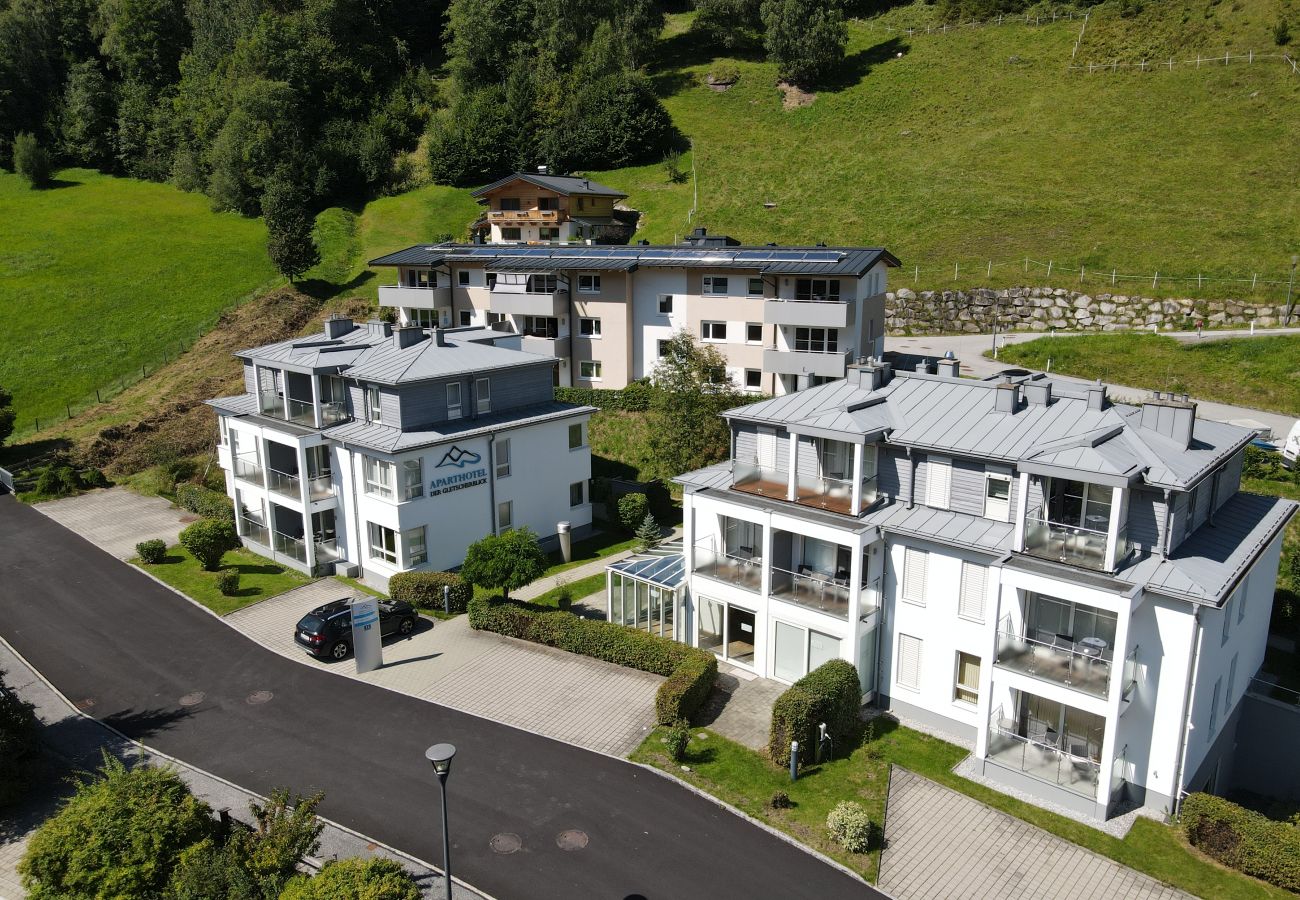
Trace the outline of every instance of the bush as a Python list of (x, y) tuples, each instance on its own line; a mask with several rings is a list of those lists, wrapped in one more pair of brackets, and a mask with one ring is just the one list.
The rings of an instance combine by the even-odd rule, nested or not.
[(0, 808), (16, 802), (24, 796), (31, 785), (33, 776), (40, 762), (40, 751), (38, 739), (39, 722), (33, 705), (22, 700), (5, 686), (4, 672), (0, 669), (0, 758), (4, 763), (0, 768)]
[(778, 790), (774, 792), (769, 802), (771, 809), (787, 809), (792, 808), (793, 804), (788, 795), (785, 791)]
[(216, 579), (216, 584), (219, 591), (222, 595), (228, 597), (233, 596), (239, 591), (240, 577), (240, 573), (236, 570), (230, 568), (219, 573)]
[(560, 402), (594, 406), (604, 410), (644, 411), (649, 408), (652, 388), (646, 381), (635, 381), (622, 390), (612, 389), (587, 389), (558, 387), (554, 389), (554, 400)]
[(410, 874), (394, 861), (381, 858), (360, 859), (353, 858), (329, 862), (315, 877), (300, 876), (292, 880), (280, 896), (280, 900), (339, 900), (343, 898), (359, 900), (420, 900), (422, 895), (418, 886)]
[(13, 157), (14, 171), (27, 180), (32, 188), (46, 187), (51, 181), (52, 167), (48, 151), (40, 145), (36, 137), (32, 133), (21, 132), (16, 135), (13, 144)]
[(72, 797), (33, 834), (18, 870), (31, 900), (52, 900), (69, 897), (155, 897), (165, 888), (184, 851), (214, 834), (214, 823), (207, 805), (195, 797), (173, 769), (144, 766), (129, 770), (119, 761), (105, 754), (99, 777), (81, 783)]
[(183, 852), (177, 866), (173, 871), (164, 896), (165, 900), (210, 900), (217, 897), (227, 900), (264, 900), (265, 895), (254, 876), (245, 869), (241, 860), (230, 845), (220, 845), (211, 840), (205, 840)]
[(1284, 18), (1280, 18), (1272, 30), (1273, 40), (1277, 46), (1285, 46), (1291, 42), (1291, 34), (1288, 21)]
[(1242, 472), (1243, 478), (1282, 480), (1288, 475), (1281, 463), (1281, 455), (1253, 446), (1246, 446)]
[(874, 826), (862, 805), (853, 801), (840, 801), (828, 814), (826, 824), (833, 838), (850, 853), (864, 853), (870, 848)]
[(806, 675), (778, 697), (773, 707), (768, 756), (779, 766), (788, 766), (790, 759), (790, 742), (798, 740), (800, 748), (800, 765), (805, 766), (812, 762), (820, 723), (825, 723), (834, 745), (846, 749), (858, 725), (862, 693), (856, 668), (845, 660), (831, 660)]
[(182, 546), (189, 551), (206, 571), (216, 571), (220, 566), (224, 553), (240, 547), (240, 541), (231, 522), (215, 519), (203, 519), (186, 527), (180, 534), (179, 539)]
[(1222, 798), (1202, 793), (1193, 793), (1186, 798), (1181, 809), (1180, 823), (1190, 843), (1221, 863), (1290, 891), (1300, 891), (1300, 829), (1288, 822), (1275, 821)]
[(70, 465), (55, 463), (43, 468), (37, 478), (34, 490), (39, 494), (46, 496), (62, 497), (77, 493), (83, 487), (75, 470)]
[(649, 513), (649, 501), (645, 493), (628, 493), (619, 498), (617, 505), (619, 521), (623, 528), (630, 532), (635, 532)]
[(690, 739), (690, 729), (689, 722), (684, 719), (678, 719), (669, 727), (667, 735), (667, 748), (672, 759), (677, 762), (681, 762), (684, 758)]
[(710, 69), (707, 75), (707, 81), (711, 84), (731, 84), (737, 81), (740, 76), (739, 67), (732, 61), (717, 61)]
[(450, 612), (455, 613), (464, 613), (473, 594), (472, 586), (456, 573), (446, 572), (401, 572), (389, 578), (389, 592), (392, 599), (406, 601), (421, 609), (443, 610), (443, 586), (450, 586)]
[(233, 503), (227, 495), (196, 484), (185, 483), (177, 485), (175, 489), (175, 501), (177, 506), (207, 518), (222, 519), (234, 522), (235, 518)]
[(152, 539), (137, 543), (136, 548), (137, 553), (142, 563), (151, 565), (163, 562), (166, 552), (166, 542), (160, 539)]
[(656, 718), (660, 725), (691, 718), (707, 697), (717, 675), (717, 660), (713, 654), (672, 640), (606, 621), (584, 619), (570, 613), (519, 602), (473, 598), (468, 605), (470, 627), (530, 641), (666, 677), (656, 695)]

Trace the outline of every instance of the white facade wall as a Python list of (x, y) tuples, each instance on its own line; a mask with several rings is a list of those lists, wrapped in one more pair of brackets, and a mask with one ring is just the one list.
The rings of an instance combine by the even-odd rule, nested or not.
[[(633, 350), (632, 361), (633, 379), (649, 377), (658, 358), (658, 341), (671, 338), (674, 333), (688, 325), (687, 270), (645, 267), (634, 273), (629, 301), (632, 305)], [(673, 295), (674, 301), (672, 313), (667, 315), (659, 314), (658, 301), (659, 295)]]

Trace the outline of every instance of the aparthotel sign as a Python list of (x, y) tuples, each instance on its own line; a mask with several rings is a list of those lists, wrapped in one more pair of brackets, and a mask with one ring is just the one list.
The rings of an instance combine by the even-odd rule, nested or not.
[(429, 487), (428, 496), (433, 497), (452, 492), (486, 484), (488, 479), (488, 470), (484, 467), (478, 467), (482, 460), (481, 454), (471, 451), (467, 451), (453, 444), (434, 469), (457, 469), (461, 470), (432, 478)]

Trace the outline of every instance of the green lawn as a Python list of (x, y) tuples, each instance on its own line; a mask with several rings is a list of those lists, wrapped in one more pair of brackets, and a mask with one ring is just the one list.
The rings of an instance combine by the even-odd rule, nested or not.
[[(950, 769), (966, 755), (966, 750), (879, 718), (876, 732), (849, 755), (811, 770), (792, 785), (787, 772), (770, 763), (766, 757), (707, 730), (695, 729), (685, 760), (689, 773), (668, 759), (662, 740), (664, 729), (655, 729), (631, 758), (673, 773), (833, 858), (874, 882), (878, 871), (879, 847), (866, 854), (848, 854), (830, 840), (824, 825), (827, 813), (841, 799), (859, 800), (877, 824), (883, 819), (889, 764), (898, 764), (1084, 847), (1201, 897), (1229, 900), (1290, 897), (1286, 892), (1217, 865), (1186, 845), (1178, 830), (1140, 817), (1123, 841), (1074, 821), (1023, 802), (953, 774)], [(785, 791), (796, 805), (790, 810), (773, 810), (769, 804), (774, 791)]]
[(1050, 357), (1052, 371), (1088, 379), (1097, 378), (1137, 388), (1175, 391), (1199, 398), (1300, 416), (1300, 336), (1285, 335), (1224, 339), (1185, 344), (1167, 336), (1142, 333), (1111, 334), (1044, 338), (1008, 346), (999, 351), (999, 361), (1044, 370)]
[(178, 545), (169, 548), (163, 564), (145, 565), (135, 560), (146, 571), (220, 615), (225, 615), (264, 599), (313, 581), (310, 577), (276, 564), (244, 549), (229, 551), (223, 558), (223, 568), (237, 570), (240, 574), (240, 589), (234, 597), (223, 596), (216, 588), (216, 573), (203, 571), (195, 559), (183, 548)]
[(18, 176), (0, 172), (0, 320), (6, 327), (5, 351), (0, 354), (0, 384), (13, 392), (17, 414), (16, 433), (26, 432), (39, 416), (44, 424), (93, 398), (95, 389), (109, 389), (121, 377), (138, 377), (143, 363), (151, 368), (162, 361), (164, 349), (173, 357), (180, 341), (187, 345), (215, 321), (221, 310), (278, 279), (265, 251), (265, 231), (260, 221), (211, 212), (207, 198), (163, 185), (105, 176), (89, 170), (69, 169), (58, 172), (56, 187), (34, 192)]

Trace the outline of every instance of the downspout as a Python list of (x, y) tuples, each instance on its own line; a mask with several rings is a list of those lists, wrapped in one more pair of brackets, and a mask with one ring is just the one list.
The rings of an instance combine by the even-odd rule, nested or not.
[(345, 441), (340, 441), (343, 449), (348, 455), (348, 460), (352, 484), (353, 530), (357, 548), (356, 561), (358, 568), (358, 579), (364, 578), (365, 573), (363, 561), (364, 555), (362, 550), (361, 531), (361, 521), (359, 517), (358, 493), (356, 477), (356, 459)]
[(907, 509), (914, 509), (915, 485), (917, 470), (917, 462), (913, 454), (913, 448), (909, 445), (906, 449), (908, 459), (909, 471), (909, 485)]
[(489, 498), (490, 506), (489, 511), (490, 533), (495, 535), (497, 526), (496, 515), (495, 488), (496, 472), (495, 441), (495, 431), (488, 435), (489, 443), (489, 464), (490, 468), (488, 481), (489, 487)]
[(1188, 670), (1182, 716), (1183, 739), (1179, 744), (1175, 770), (1177, 775), (1174, 794), (1171, 800), (1171, 814), (1176, 817), (1181, 807), (1188, 745), (1191, 737), (1190, 711), (1199, 670), (1200, 647), (1203, 634), (1200, 618), (1202, 607), (1198, 604), (1194, 609), (1192, 636), (1189, 649), (1190, 664)]
[(1172, 491), (1167, 488), (1164, 491), (1165, 510), (1164, 523), (1164, 532), (1160, 543), (1161, 547), (1161, 558), (1167, 558), (1171, 548), (1172, 502)]

